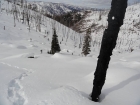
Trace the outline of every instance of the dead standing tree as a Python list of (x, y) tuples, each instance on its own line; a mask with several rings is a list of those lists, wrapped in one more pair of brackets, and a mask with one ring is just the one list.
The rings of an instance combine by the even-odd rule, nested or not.
[(14, 28), (16, 26), (16, 22), (17, 14), (17, 9), (16, 0), (13, 0), (12, 6), (12, 10), (14, 19)]
[(112, 54), (113, 49), (115, 48), (118, 35), (121, 25), (123, 25), (123, 21), (125, 14), (127, 6), (127, 0), (112, 0), (111, 7), (111, 9), (108, 16), (108, 27), (105, 31), (102, 39), (102, 42), (99, 57), (98, 55), (98, 60), (96, 70), (94, 74), (95, 75), (93, 83), (93, 86), (94, 84), (91, 96), (93, 101), (98, 102), (99, 100), (99, 96), (101, 93), (102, 88), (105, 82), (106, 74), (110, 59), (110, 57)]
[(1, 12), (1, 0), (0, 1), (0, 14)]
[(28, 29), (30, 33), (31, 24), (30, 20), (31, 22), (31, 12), (28, 6), (28, 4), (26, 0), (25, 1), (24, 14), (23, 14), (25, 17), (28, 25)]

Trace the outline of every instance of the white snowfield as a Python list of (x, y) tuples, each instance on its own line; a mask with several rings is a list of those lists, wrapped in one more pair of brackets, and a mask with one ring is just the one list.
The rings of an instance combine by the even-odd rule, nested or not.
[[(140, 51), (138, 48), (131, 52), (119, 53), (115, 49), (114, 51), (107, 74), (106, 82), (103, 88), (99, 103), (94, 102), (90, 100), (90, 94), (92, 90), (94, 74), (95, 68), (96, 68), (98, 52), (92, 52), (89, 57), (85, 57), (79, 56), (81, 49), (74, 46), (79, 44), (69, 39), (67, 43), (60, 44), (62, 52), (51, 55), (47, 54), (47, 51), (50, 49), (52, 32), (50, 32), (48, 37), (44, 39), (44, 33), (36, 32), (34, 28), (29, 32), (26, 25), (20, 22), (16, 21), (16, 27), (14, 27), (14, 21), (12, 15), (8, 14), (8, 16), (4, 10), (0, 14), (0, 105), (140, 105)], [(59, 40), (62, 38), (63, 32), (58, 30), (58, 34)], [(52, 27), (48, 25), (47, 30), (50, 30)], [(43, 53), (39, 52), (42, 48)], [(32, 56), (35, 58), (27, 58)], [(5, 4), (7, 2), (2, 2)], [(5, 25), (5, 30), (3, 29)], [(72, 31), (69, 32), (72, 33)]]

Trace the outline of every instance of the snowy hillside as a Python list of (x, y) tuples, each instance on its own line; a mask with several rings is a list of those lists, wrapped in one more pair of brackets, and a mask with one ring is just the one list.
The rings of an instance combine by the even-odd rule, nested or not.
[[(135, 49), (139, 49), (140, 47), (140, 14), (140, 3), (133, 5), (128, 7), (126, 13), (124, 21), (124, 25), (121, 28), (118, 39), (116, 48), (119, 52), (130, 51)], [(92, 32), (93, 46), (100, 46), (103, 34), (104, 31), (108, 24), (107, 19), (108, 11), (86, 11), (84, 14), (84, 18), (76, 24), (73, 28), (73, 29), (82, 33), (86, 33), (84, 32), (90, 27), (92, 28)]]
[[(2, 11), (0, 14), (0, 79), (0, 105), (140, 105), (140, 95), (139, 90), (140, 84), (140, 54), (139, 41), (138, 30), (130, 36), (133, 39), (138, 39), (134, 44), (136, 48), (133, 52), (129, 52), (117, 53), (121, 50), (118, 49), (114, 50), (114, 54), (111, 61), (106, 80), (106, 83), (103, 89), (102, 94), (100, 98), (100, 102), (96, 103), (90, 100), (89, 94), (91, 93), (92, 89), (92, 83), (94, 76), (93, 76), (96, 66), (99, 47), (96, 43), (94, 47), (92, 46), (92, 51), (89, 57), (81, 57), (81, 47), (79, 47), (83, 41), (83, 36), (64, 26), (55, 21), (43, 16), (41, 18), (41, 23), (35, 22), (37, 17), (41, 15), (36, 13), (37, 12), (30, 11), (30, 14), (35, 17), (31, 19), (30, 25), (26, 22), (21, 19), (23, 10), (17, 7), (19, 11), (15, 21), (14, 20), (14, 16), (11, 10), (12, 5), (2, 1)], [(52, 33), (52, 29), (54, 26), (54, 24), (57, 31), (59, 43), (62, 51), (53, 55), (47, 54), (50, 49), (51, 45)], [(39, 24), (40, 24), (41, 30), (36, 29)], [(100, 37), (95, 37), (96, 41)], [(43, 53), (41, 54), (40, 50), (43, 50)], [(119, 34), (123, 35), (127, 34), (121, 34), (123, 31)], [(94, 32), (93, 34), (93, 40), (94, 38)], [(122, 44), (125, 47), (129, 47)], [(28, 58), (32, 56), (33, 58)], [(126, 31), (128, 33), (130, 31)]]
[[(88, 27), (92, 27), (94, 29), (92, 30), (97, 30), (97, 31), (101, 29), (99, 28), (103, 28), (107, 27), (107, 17), (109, 10), (100, 11), (96, 10), (98, 11), (91, 11), (90, 10), (86, 11), (82, 12), (82, 13), (84, 16), (82, 20), (78, 23), (76, 24), (74, 28), (77, 28), (77, 31), (81, 32), (85, 32), (85, 31)], [(135, 28), (140, 29), (139, 23), (140, 21), (139, 16), (140, 18), (140, 10), (139, 12), (140, 7), (140, 3), (135, 4), (130, 6), (128, 6), (126, 13), (126, 15), (124, 21), (125, 24), (121, 27), (125, 27), (125, 25), (126, 25), (130, 26), (126, 28), (128, 28), (137, 27)]]
[(88, 9), (92, 10), (90, 9), (95, 10), (93, 8), (89, 8), (77, 6), (69, 5), (70, 4), (56, 3), (48, 2), (44, 2), (38, 1), (40, 2), (35, 1), (37, 2), (29, 2), (29, 3), (31, 6), (31, 8), (37, 11), (41, 11), (45, 14), (54, 15), (58, 15), (63, 14), (74, 11), (83, 11)]

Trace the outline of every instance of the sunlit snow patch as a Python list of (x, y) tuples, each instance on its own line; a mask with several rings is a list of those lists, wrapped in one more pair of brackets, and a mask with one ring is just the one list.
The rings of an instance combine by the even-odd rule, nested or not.
[(88, 97), (85, 96), (87, 95), (84, 95), (80, 92), (74, 88), (69, 86), (63, 86), (61, 87), (56, 89), (51, 92), (50, 93), (47, 99), (48, 100), (44, 100), (42, 101), (37, 105), (44, 105), (42, 104), (47, 105), (80, 105), (91, 104), (92, 102), (93, 101), (89, 101)]

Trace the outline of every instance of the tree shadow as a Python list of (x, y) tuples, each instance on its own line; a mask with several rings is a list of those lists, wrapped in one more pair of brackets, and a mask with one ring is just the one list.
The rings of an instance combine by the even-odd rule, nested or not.
[(107, 89), (103, 90), (102, 94), (103, 93), (102, 95), (101, 93), (100, 100), (100, 101), (104, 100), (106, 96), (112, 92), (120, 89), (124, 87), (130, 83), (139, 79), (140, 79), (140, 74), (137, 74), (131, 77), (126, 80), (123, 81), (117, 85)]

